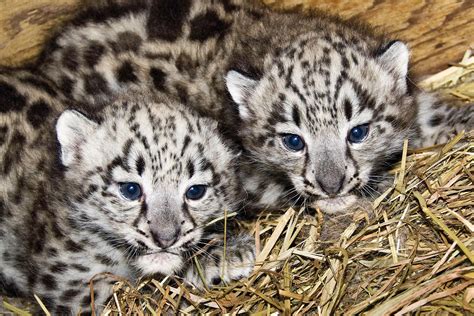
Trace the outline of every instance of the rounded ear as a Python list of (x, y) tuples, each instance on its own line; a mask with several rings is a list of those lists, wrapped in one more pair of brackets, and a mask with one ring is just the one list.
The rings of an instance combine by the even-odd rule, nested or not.
[(407, 76), (408, 72), (409, 60), (410, 53), (408, 48), (406, 44), (400, 41), (392, 41), (378, 50), (376, 57), (383, 66), (383, 67), (392, 72), (398, 75), (403, 78)]
[(239, 115), (244, 121), (250, 117), (250, 113), (246, 99), (252, 93), (253, 93), (258, 82), (257, 81), (242, 74), (234, 70), (230, 70), (227, 74), (225, 78), (226, 86), (233, 100), (238, 106)]
[(56, 125), (56, 133), (61, 149), (61, 160), (64, 166), (69, 166), (74, 160), (75, 153), (78, 151), (80, 145), (86, 141), (89, 136), (90, 138), (98, 125), (97, 123), (92, 121), (77, 111), (73, 110), (65, 110), (60, 116)]

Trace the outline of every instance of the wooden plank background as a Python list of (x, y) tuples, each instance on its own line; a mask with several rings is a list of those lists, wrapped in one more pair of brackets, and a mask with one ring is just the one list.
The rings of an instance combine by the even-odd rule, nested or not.
[[(267, 4), (280, 9), (291, 8), (299, 5), (302, 9), (309, 8), (318, 8), (347, 17), (355, 16), (379, 28), (394, 37), (407, 41), (412, 49), (412, 62), (415, 74), (426, 75), (437, 72), (447, 67), (448, 63), (454, 63), (460, 60), (467, 48), (474, 45), (474, 0), (332, 0), (262, 0)], [(33, 60), (53, 28), (59, 27), (63, 21), (71, 17), (78, 8), (79, 0), (0, 0), (0, 64), (7, 65), (20, 65), (25, 62)]]

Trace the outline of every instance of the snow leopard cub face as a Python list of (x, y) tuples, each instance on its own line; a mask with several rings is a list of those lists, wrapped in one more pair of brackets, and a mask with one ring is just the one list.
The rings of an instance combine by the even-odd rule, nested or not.
[(406, 81), (409, 53), (407, 47), (401, 42), (393, 42), (376, 51), (368, 48), (366, 43), (356, 46), (336, 35), (332, 38), (312, 37), (308, 35), (300, 38), (266, 59), (262, 77), (256, 80), (236, 71), (230, 71), (226, 77), (227, 88), (238, 107), (243, 126), (240, 130), (243, 142), (253, 158), (283, 172), (291, 181), (298, 193), (309, 201), (318, 201), (317, 205), (327, 212), (342, 211), (355, 202), (362, 196), (371, 195), (375, 192), (377, 184), (386, 178), (384, 171), (400, 156), (404, 139), (412, 137), (415, 130), (416, 109)]
[(66, 168), (65, 175), (69, 183), (74, 183), (79, 190), (72, 199), (74, 207), (77, 211), (75, 222), (81, 223), (83, 229), (93, 231), (125, 251), (132, 264), (143, 274), (159, 273), (168, 274), (174, 273), (182, 267), (184, 254), (193, 249), (202, 238), (206, 238), (204, 227), (209, 221), (223, 215), (225, 210), (234, 211), (241, 199), (231, 151), (218, 136), (216, 123), (209, 119), (199, 117), (187, 108), (166, 100), (154, 101), (140, 95), (130, 99), (119, 100), (106, 109), (98, 123), (75, 111), (66, 111), (59, 118), (56, 129), (61, 149), (61, 159)]

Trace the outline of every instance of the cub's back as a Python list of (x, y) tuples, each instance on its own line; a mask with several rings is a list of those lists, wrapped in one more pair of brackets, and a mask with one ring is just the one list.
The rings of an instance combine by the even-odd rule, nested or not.
[[(45, 243), (44, 236), (45, 226), (54, 221), (51, 214), (40, 214), (36, 212), (47, 203), (46, 198), (51, 177), (60, 183), (60, 176), (52, 171), (51, 167), (55, 162), (57, 148), (54, 133), (54, 123), (63, 106), (58, 100), (59, 94), (51, 83), (27, 70), (10, 70), (6, 69), (0, 71), (0, 241), (0, 260), (2, 268), (0, 270), (0, 290), (4, 287), (9, 293), (22, 294), (19, 289), (6, 281), (6, 276), (17, 277), (17, 285), (21, 288), (25, 288), (27, 280), (18, 275), (16, 270), (10, 268), (11, 259), (28, 258), (28, 253), (38, 245)], [(39, 225), (40, 218), (43, 224)], [(18, 245), (19, 240), (22, 244)]]
[[(59, 93), (50, 82), (26, 70), (22, 71), (15, 71), (5, 70), (0, 72), (0, 172), (2, 176), (0, 180), (0, 187), (3, 194), (7, 194), (18, 185), (23, 186), (34, 179), (40, 180), (45, 172), (50, 160), (56, 155), (56, 151), (53, 133), (55, 120), (64, 107), (59, 100)], [(33, 173), (36, 177), (30, 177)]]

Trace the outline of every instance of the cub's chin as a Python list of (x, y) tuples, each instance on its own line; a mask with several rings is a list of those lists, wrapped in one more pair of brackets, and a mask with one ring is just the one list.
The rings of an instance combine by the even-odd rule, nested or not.
[(313, 205), (319, 208), (324, 212), (330, 214), (336, 213), (340, 213), (344, 212), (348, 210), (357, 203), (360, 197), (353, 195), (338, 196), (340, 197), (320, 199), (315, 201)]
[(142, 255), (138, 258), (135, 265), (141, 272), (143, 276), (151, 275), (156, 274), (171, 275), (177, 272), (182, 268), (183, 264), (183, 259), (182, 255), (177, 253), (163, 252), (157, 252), (159, 253), (146, 254)]

